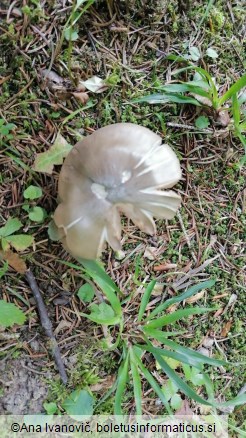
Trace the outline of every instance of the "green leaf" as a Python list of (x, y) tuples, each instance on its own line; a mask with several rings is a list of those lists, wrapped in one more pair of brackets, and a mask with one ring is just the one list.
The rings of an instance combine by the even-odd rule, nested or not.
[(0, 279), (4, 276), (8, 269), (8, 263), (7, 261), (3, 261), (3, 265), (0, 269)]
[(20, 251), (24, 250), (30, 246), (33, 242), (34, 241), (33, 236), (21, 234), (19, 235), (15, 235), (7, 237), (6, 239), (11, 245), (13, 247), (18, 251), (19, 249)]
[(5, 327), (10, 327), (15, 324), (19, 324), (20, 325), (24, 323), (26, 319), (26, 317), (24, 313), (16, 306), (12, 303), (8, 303), (4, 300), (0, 300), (0, 326)]
[(208, 117), (204, 116), (202, 116), (198, 117), (195, 121), (195, 126), (199, 129), (203, 129), (208, 128), (209, 124), (209, 121)]
[(206, 55), (211, 58), (214, 59), (215, 59), (219, 56), (217, 52), (212, 48), (208, 48), (206, 51)]
[(152, 319), (153, 317), (167, 308), (173, 304), (180, 302), (194, 295), (198, 292), (202, 290), (207, 288), (211, 288), (215, 283), (215, 280), (210, 280), (202, 282), (192, 286), (186, 291), (180, 295), (169, 299), (165, 301), (165, 302), (154, 309), (150, 314), (146, 320)]
[(136, 415), (142, 415), (142, 397), (141, 380), (136, 361), (134, 352), (132, 348), (130, 348), (130, 363), (132, 375), (133, 384), (134, 392), (134, 397), (136, 409)]
[(52, 219), (49, 223), (48, 228), (48, 234), (49, 238), (53, 241), (59, 241), (60, 237), (60, 235), (58, 229), (58, 228), (53, 220)]
[(77, 390), (71, 393), (69, 397), (66, 398), (62, 405), (68, 415), (73, 416), (82, 415), (89, 416), (93, 414), (93, 411), (94, 399), (89, 393), (89, 392), (83, 389), (84, 390)]
[(36, 222), (43, 222), (44, 219), (46, 215), (46, 211), (43, 208), (36, 206), (30, 210), (28, 215), (30, 220)]
[(42, 153), (38, 153), (36, 157), (33, 169), (38, 172), (42, 172), (52, 174), (53, 169), (54, 165), (60, 165), (63, 163), (63, 159), (68, 155), (72, 148), (72, 147), (58, 132), (58, 134), (54, 143), (48, 151)]
[(49, 402), (45, 402), (44, 401), (43, 406), (45, 410), (48, 415), (52, 415), (56, 413), (58, 409), (56, 403), (52, 402), (48, 403)]
[(164, 86), (161, 86), (157, 87), (159, 90), (164, 91), (167, 93), (175, 93), (177, 94), (175, 95), (181, 96), (178, 93), (188, 92), (200, 95), (205, 97), (210, 98), (209, 87), (208, 83), (202, 82), (204, 81), (197, 82), (191, 81), (193, 82), (188, 82), (176, 83), (168, 84)]
[[(193, 364), (193, 365), (197, 366), (200, 364), (207, 364), (215, 366), (224, 366), (228, 365), (228, 362), (208, 357), (198, 352), (186, 347), (180, 345), (176, 342), (172, 340), (166, 338), (164, 335), (162, 337), (161, 334), (162, 332), (158, 330), (158, 332), (156, 329), (157, 335), (152, 334), (153, 337), (176, 352), (182, 354), (183, 356), (187, 356), (187, 358), (192, 358)], [(148, 329), (144, 332), (148, 334)]]
[(42, 189), (40, 187), (32, 185), (30, 185), (24, 192), (24, 198), (27, 199), (33, 200), (41, 197), (42, 195)]
[(202, 106), (201, 105), (196, 99), (179, 94), (151, 94), (138, 99), (135, 99), (130, 102), (135, 103), (140, 103), (145, 102), (151, 104), (155, 104), (174, 103), (184, 103), (189, 104), (187, 103), (193, 104), (198, 106)]
[(193, 307), (195, 308), (181, 309), (176, 311), (172, 313), (156, 319), (151, 321), (147, 323), (146, 327), (155, 328), (159, 328), (169, 324), (171, 324), (177, 321), (182, 318), (190, 316), (196, 314), (201, 314), (209, 312), (215, 310), (212, 308), (207, 308)]
[(193, 46), (191, 47), (190, 47), (189, 51), (191, 58), (193, 61), (197, 61), (199, 60), (201, 56), (200, 52), (198, 48), (194, 46)]
[(128, 350), (126, 357), (119, 370), (117, 380), (117, 387), (115, 395), (114, 410), (114, 415), (122, 415), (122, 411), (121, 406), (122, 399), (126, 386), (127, 381), (129, 376), (129, 352)]
[(246, 86), (246, 74), (245, 74), (233, 84), (225, 94), (220, 98), (219, 99), (219, 103), (220, 107), (222, 105), (235, 94), (239, 92), (240, 90)]
[[(179, 377), (175, 371), (174, 372), (170, 366), (163, 360), (162, 356), (157, 353), (153, 347), (153, 354), (155, 358), (159, 363), (160, 364), (162, 369), (167, 375), (177, 386), (185, 395), (199, 403), (211, 406), (211, 405), (215, 404), (206, 400), (201, 397), (190, 387), (188, 386), (186, 382)], [(148, 348), (151, 350), (151, 347)]]
[(145, 311), (150, 298), (150, 296), (153, 290), (156, 283), (155, 279), (154, 281), (153, 279), (148, 285), (145, 290), (142, 298), (138, 314), (138, 321), (140, 322)]
[(87, 283), (83, 285), (79, 288), (77, 294), (81, 301), (87, 302), (91, 302), (93, 300), (95, 293), (94, 289), (92, 285), (88, 283)]
[(0, 228), (0, 236), (2, 237), (6, 237), (10, 235), (19, 230), (22, 226), (22, 224), (19, 219), (15, 218), (9, 218), (3, 227)]
[(82, 313), (81, 314), (81, 315), (86, 317), (91, 320), (99, 324), (109, 325), (113, 325), (118, 323), (120, 319), (119, 318), (119, 317), (115, 315), (114, 311), (111, 306), (110, 306), (104, 302), (98, 305), (93, 303), (90, 307), (91, 312), (89, 315)]
[(237, 94), (236, 94), (232, 96), (232, 113), (235, 127), (239, 127), (240, 119), (240, 109), (239, 102), (237, 96)]
[(64, 33), (64, 36), (67, 41), (76, 41), (78, 38), (78, 32), (73, 29), (70, 27), (66, 29)]
[(171, 380), (169, 379), (165, 385), (163, 386), (162, 390), (165, 396), (168, 401), (177, 393), (178, 388), (176, 384)]
[(180, 409), (182, 405), (182, 400), (179, 394), (174, 394), (171, 398), (170, 402), (171, 406), (174, 410)]
[(145, 378), (149, 383), (155, 392), (161, 400), (165, 407), (166, 407), (167, 411), (171, 416), (172, 412), (167, 401), (166, 397), (165, 397), (161, 388), (152, 375), (143, 364), (136, 353), (135, 352), (135, 347), (134, 345), (133, 350), (135, 354), (135, 360), (138, 366)]

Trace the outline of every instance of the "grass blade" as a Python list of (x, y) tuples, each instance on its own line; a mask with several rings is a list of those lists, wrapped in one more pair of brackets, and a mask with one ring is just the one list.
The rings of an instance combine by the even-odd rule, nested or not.
[(240, 78), (231, 86), (227, 92), (223, 94), (224, 95), (219, 98), (219, 104), (220, 106), (233, 96), (235, 94), (239, 92), (242, 88), (246, 86), (246, 74), (245, 74)]
[(156, 352), (154, 346), (153, 348), (149, 347), (149, 349), (152, 353), (155, 358), (158, 362), (162, 369), (165, 373), (177, 386), (183, 393), (191, 399), (195, 400), (196, 402), (210, 406), (214, 406), (215, 404), (204, 399), (197, 394), (184, 380), (180, 378), (174, 370), (165, 362), (160, 354)]
[(197, 284), (191, 287), (181, 295), (171, 298), (167, 300), (152, 311), (148, 317), (145, 319), (147, 320), (151, 319), (156, 315), (164, 310), (173, 304), (180, 302), (194, 295), (201, 290), (206, 288), (210, 288), (215, 284), (215, 280), (209, 280)]
[(122, 415), (121, 403), (122, 399), (126, 386), (127, 381), (129, 376), (129, 352), (128, 350), (126, 357), (119, 370), (118, 374), (117, 383), (117, 387), (115, 396), (114, 411), (114, 415)]
[(182, 318), (190, 316), (196, 314), (201, 314), (216, 310), (213, 308), (207, 308), (193, 307), (195, 308), (191, 308), (178, 310), (172, 313), (156, 319), (151, 321), (147, 323), (146, 327), (155, 328), (159, 328), (164, 326), (175, 322)]
[[(162, 331), (156, 331), (158, 336), (154, 336), (154, 331), (153, 329), (151, 337), (152, 336), (159, 341), (171, 348), (176, 352), (179, 353), (188, 358), (192, 358), (193, 362), (194, 361), (193, 365), (196, 366), (196, 365), (205, 363), (210, 365), (217, 366), (224, 366), (228, 365), (228, 362), (221, 360), (213, 359), (193, 350), (180, 345), (174, 341), (168, 339), (164, 336), (161, 336)], [(148, 330), (144, 331), (148, 334), (149, 334)]]
[(180, 103), (193, 104), (197, 106), (201, 106), (201, 104), (194, 98), (186, 96), (184, 96), (181, 94), (171, 94), (165, 93), (167, 94), (153, 94), (145, 96), (141, 98), (132, 100), (130, 103), (141, 103), (145, 102), (150, 104), (154, 104), (161, 103), (161, 104), (168, 103)]
[[(136, 354), (135, 355), (135, 359), (139, 368), (141, 371), (143, 375), (158, 396), (159, 397), (166, 408), (169, 415), (172, 415), (172, 412), (170, 408), (169, 404), (166, 399), (161, 388), (152, 375), (143, 364)], [(134, 351), (134, 346), (133, 349)]]
[(156, 283), (155, 279), (154, 281), (153, 279), (148, 285), (145, 290), (143, 296), (141, 300), (141, 302), (138, 315), (138, 321), (140, 322), (146, 309), (148, 303), (150, 298), (150, 296)]
[(135, 359), (135, 355), (133, 350), (131, 347), (130, 352), (130, 363), (132, 375), (133, 384), (134, 392), (134, 396), (136, 408), (136, 415), (142, 415), (142, 395), (141, 380), (137, 364)]

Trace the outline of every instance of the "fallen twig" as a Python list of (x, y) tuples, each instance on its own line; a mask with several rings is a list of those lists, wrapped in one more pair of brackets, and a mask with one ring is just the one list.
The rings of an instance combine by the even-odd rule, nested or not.
[(25, 276), (32, 291), (35, 299), (39, 314), (41, 322), (41, 324), (45, 331), (46, 335), (50, 338), (51, 342), (51, 347), (52, 353), (60, 375), (63, 383), (66, 384), (68, 379), (67, 375), (62, 359), (59, 347), (58, 345), (52, 329), (52, 324), (49, 318), (42, 296), (40, 292), (35, 278), (31, 270), (29, 269), (25, 272)]

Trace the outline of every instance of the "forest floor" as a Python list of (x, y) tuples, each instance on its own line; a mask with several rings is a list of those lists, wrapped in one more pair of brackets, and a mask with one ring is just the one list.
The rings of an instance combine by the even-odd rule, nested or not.
[[(172, 221), (157, 221), (157, 236), (151, 237), (141, 232), (129, 220), (123, 219), (122, 254), (115, 254), (108, 246), (102, 256), (103, 265), (126, 297), (141, 284), (155, 277), (165, 299), (183, 290), (173, 287), (184, 274), (187, 279), (186, 286), (207, 279), (216, 279), (215, 285), (196, 298), (196, 304), (217, 308), (212, 313), (180, 322), (178, 326), (186, 332), (179, 339), (187, 346), (235, 363), (245, 360), (245, 264), (246, 216), (245, 169), (240, 164), (245, 149), (235, 135), (231, 121), (218, 120), (205, 106), (175, 103), (131, 103), (134, 99), (159, 92), (154, 88), (177, 79), (176, 70), (184, 66), (184, 62), (171, 60), (168, 54), (188, 58), (190, 62), (208, 71), (215, 78), (220, 96), (245, 72), (245, 56), (243, 50), (245, 15), (243, 1), (227, 2), (189, 2), (157, 0), (106, 1), (84, 2), (82, 6), (91, 4), (76, 23), (72, 42), (68, 43), (64, 26), (72, 13), (72, 0), (22, 2), (17, 0), (10, 5), (6, 0), (0, 3), (0, 228), (11, 218), (18, 218), (23, 226), (22, 232), (33, 237), (33, 244), (18, 253), (34, 274), (45, 301), (69, 378), (66, 386), (62, 384), (47, 344), (47, 339), (42, 330), (31, 290), (23, 275), (10, 266), (4, 274), (4, 259), (0, 267), (2, 274), (0, 289), (1, 298), (16, 305), (26, 313), (26, 323), (0, 330), (1, 382), (0, 413), (45, 413), (44, 403), (56, 403), (60, 409), (65, 398), (75, 389), (88, 388), (97, 400), (111, 387), (118, 369), (119, 351), (103, 351), (100, 343), (105, 335), (99, 326), (80, 316), (80, 312), (86, 312), (87, 306), (76, 294), (84, 281), (73, 268), (65, 267), (61, 260), (75, 263), (58, 242), (53, 242), (46, 233), (57, 203), (57, 184), (61, 166), (56, 164), (51, 174), (34, 171), (34, 161), (37, 154), (48, 150), (59, 133), (73, 146), (79, 139), (108, 124), (119, 122), (130, 122), (144, 126), (159, 134), (175, 151), (181, 161), (182, 179), (174, 188), (183, 197), (180, 212)], [(245, 383), (245, 369), (237, 364), (227, 368), (210, 370), (218, 402), (238, 396)], [(107, 85), (102, 93), (77, 91), (78, 80), (85, 81), (93, 76), (101, 77)], [(143, 410), (154, 414), (164, 412), (146, 383), (143, 392)], [(229, 413), (232, 425), (243, 427), (245, 408), (238, 406)], [(43, 193), (38, 199), (26, 200), (23, 192), (31, 185), (40, 187)], [(133, 392), (129, 386), (123, 401), (126, 412), (134, 412)], [(98, 413), (113, 412), (113, 395), (98, 408)], [(41, 220), (30, 219), (33, 207), (41, 207), (45, 213)], [(185, 81), (193, 79), (194, 71), (188, 70), (178, 77)], [(156, 376), (159, 372), (154, 360), (147, 365)], [(196, 402), (190, 401), (190, 408), (196, 409)], [(156, 289), (157, 302), (162, 298)], [(202, 128), (198, 122), (206, 122)]]

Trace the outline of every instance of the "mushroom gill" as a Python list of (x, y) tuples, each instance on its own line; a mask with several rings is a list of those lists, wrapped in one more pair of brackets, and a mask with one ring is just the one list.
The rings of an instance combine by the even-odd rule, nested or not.
[(129, 123), (117, 123), (100, 129), (76, 144), (65, 160), (60, 173), (58, 188), (60, 202), (54, 214), (54, 220), (58, 228), (60, 237), (64, 246), (73, 256), (88, 259), (95, 259), (100, 256), (105, 240), (115, 250), (120, 250), (121, 226), (120, 211), (128, 217), (143, 231), (149, 234), (155, 234), (155, 225), (153, 217), (171, 219), (175, 214), (181, 202), (181, 197), (171, 190), (161, 191), (162, 188), (168, 189), (178, 182), (181, 177), (181, 171), (179, 161), (172, 149), (167, 145), (162, 145), (162, 138), (144, 127)]

